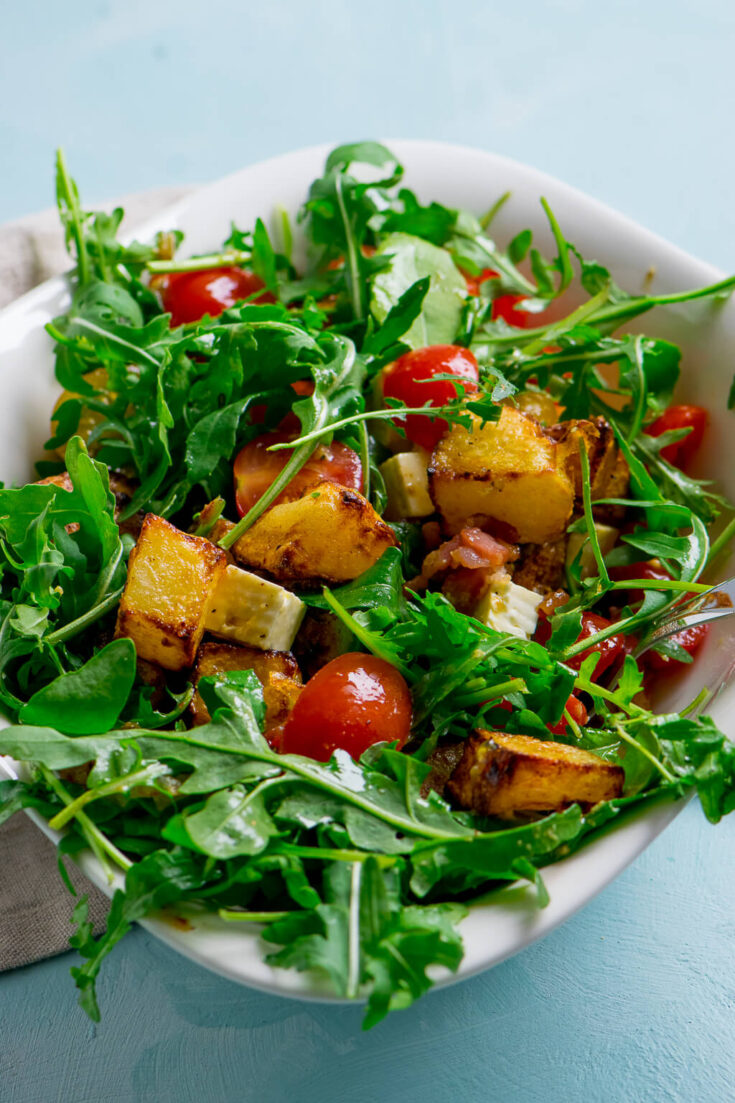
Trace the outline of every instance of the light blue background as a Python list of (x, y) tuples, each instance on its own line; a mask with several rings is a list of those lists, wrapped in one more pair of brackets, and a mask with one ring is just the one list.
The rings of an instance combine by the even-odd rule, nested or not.
[[(126, 0), (17, 1), (3, 11), (0, 38), (0, 222), (50, 205), (53, 148), (61, 144), (89, 202), (137, 189), (213, 178), (264, 157), (311, 143), (381, 135), (433, 137), (476, 145), (530, 162), (597, 196), (701, 257), (732, 270), (735, 265), (734, 148), (733, 140), (735, 9), (730, 0), (497, 2), (417, 0), (259, 0)], [(111, 956), (101, 983), (103, 1025), (92, 1029), (74, 1004), (68, 955), (0, 977), (0, 1099), (5, 1103), (218, 1103), (235, 1099), (268, 1103), (496, 1101), (631, 1101), (717, 1103), (735, 1098), (734, 822), (711, 829), (692, 805), (640, 860), (567, 926), (487, 975), (430, 997), (363, 1036), (358, 1010), (299, 1004), (257, 994), (211, 976), (137, 931)]]

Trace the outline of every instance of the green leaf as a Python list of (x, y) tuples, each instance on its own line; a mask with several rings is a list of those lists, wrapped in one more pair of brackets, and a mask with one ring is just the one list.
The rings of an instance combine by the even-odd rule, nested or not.
[(36, 692), (19, 712), (20, 723), (42, 727), (53, 724), (66, 733), (74, 735), (90, 735), (103, 732), (114, 726), (130, 694), (136, 673), (136, 654), (133, 642), (128, 639), (117, 639), (105, 646), (78, 670), (60, 676)]
[(374, 276), (372, 287), (371, 310), (377, 321), (383, 323), (404, 294), (420, 280), (428, 277), (430, 281), (421, 313), (406, 332), (401, 335), (403, 341), (412, 348), (420, 348), (435, 344), (452, 343), (460, 326), (463, 307), (467, 294), (465, 281), (447, 252), (420, 238), (401, 233), (396, 233), (388, 236), (379, 246), (378, 255), (391, 257), (390, 267)]
[[(196, 850), (215, 858), (224, 859), (257, 854), (267, 846), (269, 841), (277, 832), (276, 826), (266, 810), (260, 788), (248, 793), (241, 784), (229, 789), (223, 789), (213, 794), (199, 811), (191, 813), (185, 811), (182, 815), (183, 825)], [(164, 839), (169, 837), (168, 828), (163, 828)]]

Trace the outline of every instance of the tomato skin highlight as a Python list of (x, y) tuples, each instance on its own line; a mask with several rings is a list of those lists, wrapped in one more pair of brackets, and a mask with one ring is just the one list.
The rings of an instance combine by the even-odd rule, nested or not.
[(378, 742), (397, 742), (398, 750), (404, 746), (409, 736), (412, 716), (411, 696), (404, 678), (391, 664), (373, 655), (348, 652), (326, 664), (307, 682), (285, 724), (280, 748), (282, 753), (303, 755), (326, 763), (336, 749), (342, 749), (356, 759), (369, 747)]
[(692, 405), (672, 405), (645, 430), (648, 435), (656, 437), (668, 431), (689, 428), (690, 432), (680, 440), (664, 447), (660, 454), (667, 462), (682, 469), (686, 469), (701, 446), (708, 423), (708, 413), (703, 407)]
[[(279, 431), (263, 434), (247, 444), (237, 455), (233, 468), (236, 503), (240, 516), (244, 516), (268, 489), (290, 458), (291, 451), (268, 452), (268, 448), (273, 444), (289, 441), (294, 437), (288, 432)], [(306, 464), (289, 482), (273, 504), (277, 504), (297, 498), (309, 487), (321, 482), (329, 481), (359, 492), (363, 490), (363, 472), (360, 457), (354, 450), (338, 441), (334, 441), (329, 445), (319, 444)]]
[[(433, 379), (435, 375), (451, 374), (462, 384), (465, 394), (477, 393), (479, 380), (479, 368), (474, 355), (465, 347), (450, 345), (436, 345), (407, 352), (384, 370), (382, 380), (383, 397), (398, 399), (410, 406), (422, 406), (428, 402), (433, 406), (440, 406), (452, 401), (458, 395), (451, 380)], [(447, 430), (449, 424), (443, 419), (432, 420), (422, 415), (409, 415), (401, 419), (396, 419), (396, 423), (404, 427), (409, 440), (431, 451)]]
[[(205, 315), (218, 316), (226, 309), (265, 287), (264, 283), (255, 273), (232, 267), (224, 267), (188, 272), (169, 273), (157, 285), (162, 297), (164, 310), (171, 313), (171, 328), (200, 320)], [(262, 304), (275, 302), (273, 295), (266, 291), (254, 301)]]

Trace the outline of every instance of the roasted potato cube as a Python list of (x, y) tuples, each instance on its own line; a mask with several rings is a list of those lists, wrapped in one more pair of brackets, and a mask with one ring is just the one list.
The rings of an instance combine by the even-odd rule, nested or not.
[(229, 564), (218, 581), (205, 625), (208, 632), (247, 646), (284, 651), (290, 649), (306, 610), (304, 603), (294, 594), (275, 583)]
[(559, 462), (556, 442), (546, 435), (537, 423), (513, 408), (505, 406), (497, 423), (482, 423), (474, 415), (472, 432), (457, 424), (442, 438), (432, 455), (429, 467), (430, 494), (452, 535), (468, 525), (487, 526), (488, 519), (500, 523), (503, 538), (515, 543), (543, 543), (562, 536), (571, 515), (574, 502), (574, 487), (564, 464)]
[(322, 482), (307, 490), (301, 498), (273, 506), (233, 545), (232, 550), (237, 560), (245, 566), (266, 572), (279, 581), (290, 582), (314, 580), (336, 583), (352, 580), (373, 565), (388, 547), (397, 546), (397, 541), (390, 527), (381, 519), (367, 500), (358, 493), (329, 482)]
[(590, 805), (621, 796), (625, 774), (622, 769), (585, 750), (528, 736), (478, 729), (466, 743), (463, 757), (448, 784), (448, 790), (459, 804), (480, 814), (511, 820), (519, 815), (560, 810), (575, 802)]
[[(290, 652), (273, 650), (267, 651), (221, 643), (207, 642), (199, 649), (194, 675), (195, 686), (203, 676), (214, 676), (234, 670), (253, 670), (263, 686), (264, 700), (266, 707), (266, 729), (284, 722), (302, 688), (301, 676), (297, 662)], [(200, 694), (196, 692), (190, 707), (193, 725), (198, 725), (208, 722), (210, 715)]]
[(224, 553), (207, 540), (184, 533), (156, 515), (148, 514), (144, 520), (138, 540), (130, 555), (127, 580), (118, 611), (116, 635), (129, 637), (134, 641), (138, 656), (170, 670), (184, 669), (193, 665), (217, 583), (224, 573), (227, 561)]

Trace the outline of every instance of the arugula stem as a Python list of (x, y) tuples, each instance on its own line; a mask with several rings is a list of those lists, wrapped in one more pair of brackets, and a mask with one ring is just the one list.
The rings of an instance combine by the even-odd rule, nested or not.
[(367, 630), (345, 609), (334, 595), (327, 587), (323, 587), (322, 593), (325, 600), (331, 609), (345, 625), (370, 652), (389, 662), (398, 669), (409, 682), (415, 681), (416, 676), (410, 668), (396, 657), (376, 647), (374, 635)]
[(68, 232), (74, 241), (76, 250), (77, 272), (79, 284), (83, 286), (89, 281), (89, 259), (84, 241), (82, 222), (78, 196), (75, 185), (69, 175), (63, 151), (60, 147), (56, 154), (57, 186), (57, 201), (62, 208), (61, 215)]
[(397, 407), (388, 409), (364, 411), (347, 417), (314, 430), (292, 441), (279, 442), (268, 447), (267, 451), (276, 451), (293, 449), (303, 444), (316, 442), (319, 438), (348, 426), (375, 419), (392, 419), (401, 418), (406, 415), (419, 414), (427, 416), (433, 419), (439, 417), (456, 417), (457, 411), (457, 405), (434, 407), (429, 406), (415, 407)]
[[(110, 856), (121, 869), (126, 870), (134, 864), (104, 835), (93, 821), (83, 812), (79, 812), (76, 817), (79, 827), (93, 852), (105, 870), (108, 880), (112, 881), (112, 875), (105, 857)], [(45, 781), (64, 804), (72, 803), (73, 799), (61, 782), (52, 771), (42, 764), (40, 768)]]
[(705, 569), (709, 568), (735, 536), (735, 515), (728, 523), (721, 533), (712, 543), (705, 565)]
[[(316, 770), (318, 764), (294, 755), (285, 755), (274, 751), (216, 743), (216, 752), (268, 763), (282, 770), (286, 774), (291, 773), (317, 788), (337, 796), (344, 801), (362, 809), (407, 833), (435, 839), (456, 839), (458, 834), (433, 826), (429, 827), (409, 818), (376, 807), (359, 792), (348, 789)], [(184, 737), (187, 744), (211, 751), (212, 744), (195, 736), (196, 728), (186, 733), (156, 730), (155, 738), (177, 743)], [(116, 734), (123, 740), (137, 737), (135, 732), (123, 731)]]
[(629, 299), (619, 303), (611, 305), (589, 320), (594, 323), (602, 322), (607, 323), (618, 318), (628, 320), (641, 314), (659, 305), (668, 305), (692, 301), (713, 296), (717, 294), (732, 291), (735, 287), (735, 276), (730, 276), (711, 285), (698, 289), (675, 293)]
[(511, 191), (505, 191), (479, 219), (480, 224), (484, 232), (488, 230), (492, 222), (502, 208), (511, 197)]
[(337, 173), (335, 177), (335, 191), (340, 214), (343, 224), (347, 249), (347, 262), (349, 277), (350, 291), (354, 315), (357, 320), (361, 320), (365, 314), (362, 295), (362, 287), (360, 279), (359, 260), (353, 232), (346, 210), (342, 188), (342, 173)]
[(250, 262), (252, 254), (239, 250), (231, 250), (184, 259), (158, 260), (150, 261), (145, 265), (149, 272), (158, 273), (192, 272), (215, 267), (226, 267), (231, 266), (240, 267)]
[(400, 860), (400, 856), (386, 855), (349, 849), (312, 847), (286, 843), (282, 843), (275, 848), (281, 852), (300, 857), (329, 861), (334, 860), (356, 864), (362, 864), (369, 858), (374, 858), (381, 869), (390, 868)]
[(313, 445), (304, 444), (294, 452), (278, 476), (267, 490), (233, 528), (226, 533), (218, 542), (218, 546), (226, 550), (233, 546), (242, 535), (250, 528), (275, 500), (287, 483), (291, 481), (306, 463), (314, 451)]
[(105, 599), (77, 618), (53, 632), (43, 638), (45, 643), (55, 645), (75, 636), (101, 617), (115, 606), (125, 587), (121, 587), (109, 594)]
[(589, 459), (584, 439), (580, 438), (579, 443), (579, 451), (582, 481), (584, 517), (588, 537), (597, 567), (599, 579), (603, 586), (608, 586), (610, 579), (602, 553), (592, 511), (591, 496), (591, 480)]
[(260, 912), (254, 911), (240, 911), (222, 908), (217, 911), (220, 918), (228, 922), (249, 922), (263, 924), (280, 921), (290, 916), (295, 913), (291, 911), (264, 911)]
[(608, 285), (566, 317), (542, 330), (541, 335), (527, 345), (524, 350), (524, 355), (533, 356), (541, 352), (548, 344), (553, 343), (555, 339), (584, 322), (590, 322), (596, 311), (609, 299), (610, 290)]
[(160, 775), (161, 771), (158, 767), (153, 772), (149, 766), (130, 774), (116, 779), (103, 785), (86, 790), (73, 800), (60, 812), (49, 821), (49, 826), (56, 831), (64, 826), (72, 819), (78, 816), (79, 811), (91, 802), (129, 789), (137, 785), (151, 781), (153, 777)]
[(655, 757), (646, 747), (632, 736), (628, 734), (613, 716), (612, 722), (615, 729), (622, 740), (640, 752), (659, 771), (666, 781), (671, 782), (675, 782), (676, 778), (663, 764), (660, 760)]
[(370, 459), (369, 444), (366, 423), (363, 421), (358, 424), (358, 431), (360, 443), (360, 457), (363, 474), (363, 495), (366, 500), (370, 501)]

